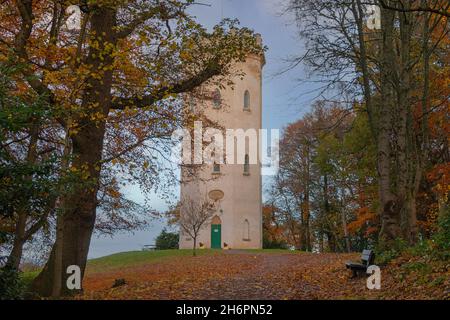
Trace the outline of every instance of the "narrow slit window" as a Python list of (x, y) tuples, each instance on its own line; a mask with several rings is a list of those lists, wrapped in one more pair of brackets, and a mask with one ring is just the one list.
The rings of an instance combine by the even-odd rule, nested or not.
[(244, 171), (244, 174), (249, 174), (250, 172), (249, 157), (248, 153), (247, 155), (245, 155)]
[(244, 96), (244, 110), (249, 111), (250, 109), (250, 94), (248, 90), (246, 90)]
[(245, 219), (244, 221), (243, 228), (243, 241), (250, 241), (250, 224), (248, 220), (249, 219)]
[(220, 109), (221, 107), (221, 102), (222, 104), (221, 98), (221, 94), (219, 90), (220, 89), (216, 89), (213, 95), (213, 107), (216, 109)]
[(196, 105), (195, 105), (196, 103), (195, 98), (192, 96), (190, 96), (189, 104), (189, 108), (191, 113), (195, 113)]

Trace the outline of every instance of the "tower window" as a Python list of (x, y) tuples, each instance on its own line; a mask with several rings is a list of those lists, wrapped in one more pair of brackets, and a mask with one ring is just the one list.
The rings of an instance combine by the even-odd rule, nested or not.
[(245, 111), (249, 111), (250, 109), (250, 94), (248, 90), (246, 90), (244, 96), (244, 109)]
[(213, 105), (214, 109), (220, 109), (221, 107), (221, 94), (218, 88), (214, 91), (213, 98)]
[(247, 155), (249, 154), (245, 155), (244, 172), (244, 175), (249, 175), (250, 171), (249, 159), (249, 155)]
[(220, 174), (221, 172), (221, 168), (220, 164), (214, 164), (213, 169), (213, 173), (216, 174)]
[(245, 219), (243, 225), (243, 241), (250, 241), (250, 224), (248, 220), (249, 219)]
[(196, 103), (195, 99), (191, 94), (189, 101), (189, 108), (191, 113), (194, 113), (195, 111), (195, 103)]

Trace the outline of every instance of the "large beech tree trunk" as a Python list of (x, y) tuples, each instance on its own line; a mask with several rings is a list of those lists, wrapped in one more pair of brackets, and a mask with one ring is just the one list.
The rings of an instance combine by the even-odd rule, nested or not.
[[(67, 289), (66, 282), (69, 275), (65, 272), (68, 267), (74, 265), (81, 269), (81, 278), (83, 278), (85, 270), (92, 233), (94, 229), (96, 217), (97, 196), (101, 166), (102, 154), (105, 131), (105, 120), (99, 120), (94, 122), (89, 119), (94, 114), (102, 114), (106, 117), (109, 112), (111, 101), (112, 71), (104, 66), (112, 65), (113, 59), (111, 53), (111, 47), (115, 47), (116, 41), (113, 30), (116, 23), (116, 13), (112, 8), (99, 7), (92, 13), (91, 22), (91, 40), (95, 40), (100, 35), (99, 47), (91, 47), (86, 64), (91, 65), (91, 72), (96, 73), (96, 77), (90, 77), (83, 99), (82, 108), (87, 114), (75, 121), (80, 126), (80, 130), (72, 138), (72, 151), (73, 161), (71, 167), (84, 178), (84, 182), (74, 186), (73, 191), (63, 199), (64, 223), (62, 229), (63, 239), (58, 243), (62, 244), (61, 251), (61, 265), (62, 269), (61, 280), (61, 295), (69, 295), (79, 293)], [(56, 294), (52, 290), (55, 274), (55, 257), (56, 249), (54, 245), (49, 259), (43, 270), (33, 283), (33, 289), (43, 296), (48, 296)]]
[(394, 26), (395, 12), (391, 10), (381, 9), (382, 35), (383, 35), (381, 57), (381, 101), (378, 108), (379, 121), (377, 143), (378, 159), (379, 194), (381, 217), (382, 223), (380, 233), (380, 238), (384, 243), (388, 243), (397, 239), (400, 234), (400, 217), (399, 204), (392, 193), (391, 166), (391, 146), (392, 126), (394, 110), (393, 106), (394, 102), (394, 92), (392, 86), (392, 80), (396, 78), (394, 75), (396, 69), (394, 65), (396, 56), (394, 50)]
[[(405, 12), (398, 14), (399, 41), (394, 41), (395, 33), (395, 11), (382, 9), (382, 23), (383, 41), (381, 77), (382, 108), (380, 108), (379, 118), (378, 157), (380, 185), (379, 190), (382, 211), (382, 226), (380, 234), (381, 239), (387, 245), (394, 240), (402, 238), (413, 245), (417, 240), (418, 236), (415, 200), (421, 177), (421, 156), (417, 149), (414, 134), (411, 94), (413, 66), (411, 62), (411, 40), (413, 32), (413, 14)], [(406, 8), (410, 7), (410, 3), (405, 3)], [(393, 154), (393, 160), (389, 155)]]
[[(399, 127), (397, 136), (399, 173), (398, 171), (398, 191), (399, 197), (402, 202), (401, 211), (401, 226), (403, 237), (410, 244), (414, 244), (417, 240), (417, 232), (416, 209), (415, 198), (416, 180), (420, 180), (421, 177), (415, 174), (421, 170), (416, 170), (417, 165), (420, 164), (420, 158), (415, 146), (416, 142), (414, 138), (413, 117), (411, 109), (411, 76), (412, 70), (411, 55), (412, 19), (412, 13), (404, 13), (399, 15), (400, 25), (400, 61), (401, 71), (398, 86), (398, 93), (399, 117), (398, 125)], [(405, 5), (407, 9), (411, 5), (407, 3)]]
[[(418, 150), (414, 130), (414, 117), (412, 109), (413, 102), (411, 98), (413, 71), (411, 55), (411, 41), (413, 33), (413, 13), (404, 13), (399, 15), (400, 25), (400, 61), (401, 71), (398, 83), (399, 127), (397, 138), (398, 140), (398, 162), (399, 166), (398, 179), (398, 192), (400, 200), (403, 202), (401, 208), (401, 226), (403, 238), (412, 246), (418, 241), (418, 233), (416, 213), (416, 197), (422, 175), (422, 160), (421, 151)], [(405, 3), (406, 8), (410, 7), (411, 3)]]

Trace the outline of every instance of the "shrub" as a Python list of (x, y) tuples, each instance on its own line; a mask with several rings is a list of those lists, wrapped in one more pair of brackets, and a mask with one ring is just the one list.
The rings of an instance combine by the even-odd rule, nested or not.
[(156, 249), (159, 250), (163, 250), (178, 249), (179, 247), (179, 234), (175, 233), (169, 233), (165, 228), (161, 233), (156, 239)]
[(439, 218), (438, 223), (438, 227), (439, 225), (438, 231), (434, 237), (433, 238), (439, 250), (440, 249), (446, 251), (450, 251), (450, 207), (446, 206), (443, 210), (443, 211)]
[(287, 244), (285, 241), (271, 240), (267, 238), (269, 237), (264, 236), (263, 239), (263, 248), (266, 249), (287, 249)]
[(402, 238), (401, 240), (400, 238), (391, 243), (389, 249), (386, 249), (386, 245), (381, 243), (375, 249), (376, 260), (376, 264), (381, 265), (385, 265), (389, 263), (393, 260), (399, 257), (404, 251), (407, 247), (406, 243)]
[(431, 265), (425, 262), (419, 261), (415, 261), (417, 262), (410, 262), (403, 265), (402, 267), (406, 270), (410, 272), (418, 272), (424, 275), (428, 274), (432, 272), (432, 268)]
[(406, 248), (406, 253), (407, 253), (412, 256), (419, 257), (426, 257), (430, 255), (432, 251), (432, 246), (430, 240), (421, 240), (414, 246), (407, 249)]
[(7, 265), (0, 269), (0, 300), (15, 300), (23, 298), (25, 288), (20, 278), (19, 271)]
[(7, 242), (10, 236), (10, 234), (6, 232), (0, 230), (0, 244), (5, 243)]

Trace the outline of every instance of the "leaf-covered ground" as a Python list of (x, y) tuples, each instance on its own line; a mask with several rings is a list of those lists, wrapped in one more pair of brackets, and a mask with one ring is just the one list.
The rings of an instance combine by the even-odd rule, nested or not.
[[(310, 299), (450, 299), (449, 263), (429, 264), (424, 269), (418, 261), (398, 261), (382, 268), (382, 288), (379, 292), (367, 290), (365, 278), (350, 279), (350, 273), (345, 268), (344, 263), (349, 260), (358, 260), (358, 254), (322, 254), (292, 253), (277, 251), (239, 251), (223, 252), (203, 251), (199, 257), (189, 257), (189, 251), (155, 253), (126, 253), (90, 262), (84, 284), (85, 294), (80, 299), (206, 299), (293, 299), (297, 300)], [(112, 288), (116, 279), (124, 279), (126, 284), (116, 288)]]

